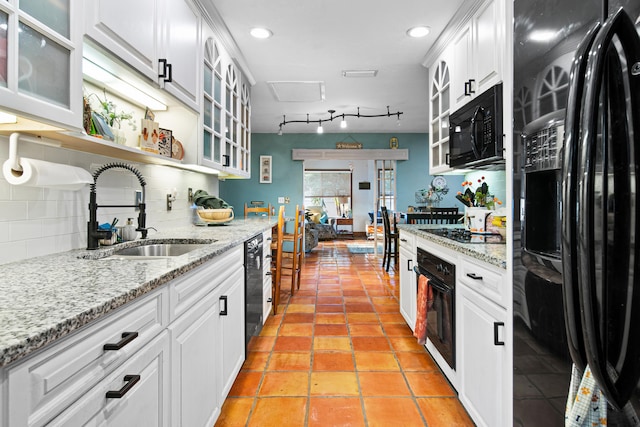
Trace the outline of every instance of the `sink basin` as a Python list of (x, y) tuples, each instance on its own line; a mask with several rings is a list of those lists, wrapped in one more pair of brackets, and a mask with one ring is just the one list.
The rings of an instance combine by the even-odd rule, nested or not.
[(149, 258), (164, 258), (180, 256), (195, 250), (203, 248), (210, 244), (188, 243), (157, 243), (132, 247), (121, 249), (115, 252), (107, 258), (134, 258), (138, 259)]

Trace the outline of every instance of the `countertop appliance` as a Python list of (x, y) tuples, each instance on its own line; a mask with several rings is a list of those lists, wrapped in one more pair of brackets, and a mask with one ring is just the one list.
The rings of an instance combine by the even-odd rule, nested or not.
[(450, 239), (462, 243), (498, 244), (504, 244), (507, 242), (498, 234), (485, 234), (473, 233), (465, 228), (426, 228), (419, 230), (432, 234)]
[(258, 234), (245, 242), (245, 324), (245, 350), (252, 336), (257, 336), (261, 332), (263, 324), (263, 235)]
[(417, 247), (417, 264), (413, 269), (418, 276), (423, 275), (428, 278), (429, 293), (433, 295), (433, 302), (427, 312), (427, 337), (450, 367), (454, 370), (456, 366), (455, 325), (455, 265), (448, 262), (435, 255)]
[(565, 403), (574, 364), (580, 376), (588, 365), (607, 402), (607, 426), (640, 426), (636, 413), (640, 413), (640, 279), (640, 262), (635, 235), (640, 213), (637, 179), (640, 141), (640, 39), (638, 35), (640, 4), (637, 0), (515, 0), (514, 7), (514, 211), (521, 214), (514, 219), (513, 286), (514, 426), (565, 426)]
[(503, 154), (503, 111), (502, 82), (485, 91), (451, 114), (449, 118), (449, 163), (452, 168), (479, 169), (503, 168), (504, 159)]

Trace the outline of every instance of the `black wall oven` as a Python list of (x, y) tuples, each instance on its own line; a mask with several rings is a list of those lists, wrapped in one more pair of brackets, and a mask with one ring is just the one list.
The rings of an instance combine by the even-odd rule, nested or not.
[(449, 120), (449, 165), (453, 168), (473, 168), (484, 169), (501, 168), (504, 162), (503, 155), (503, 111), (502, 84), (500, 83), (487, 90), (450, 115)]
[(417, 265), (414, 270), (418, 276), (423, 275), (429, 279), (430, 292), (433, 296), (433, 302), (427, 311), (427, 336), (453, 371), (456, 365), (455, 344), (455, 265), (444, 260), (420, 248), (417, 248)]

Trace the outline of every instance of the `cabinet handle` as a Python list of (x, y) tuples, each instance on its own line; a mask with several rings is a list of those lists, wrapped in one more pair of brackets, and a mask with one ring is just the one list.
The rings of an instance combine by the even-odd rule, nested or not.
[(273, 274), (269, 271), (270, 272), (266, 272), (265, 275), (270, 276)]
[(481, 280), (484, 278), (481, 276), (479, 276), (474, 273), (467, 273), (467, 276), (474, 280)]
[(223, 166), (227, 167), (230, 166), (230, 156), (228, 155), (224, 155), (222, 156), (224, 160), (223, 162)]
[(413, 271), (412, 262), (413, 260), (412, 259), (408, 259), (407, 262), (407, 271)]
[[(221, 316), (225, 316), (228, 315), (227, 308), (227, 297), (226, 295), (220, 297), (220, 302), (221, 306), (220, 313)], [(222, 306), (224, 303), (224, 308), (222, 308)]]
[(446, 153), (445, 158), (445, 163), (446, 165), (450, 165), (450, 154), (448, 153)]
[(272, 258), (272, 255), (271, 254), (267, 254), (266, 257), (267, 258)]
[(407, 240), (403, 238), (401, 238), (400, 241), (403, 242), (407, 242)]
[(138, 332), (123, 332), (121, 336), (123, 338), (119, 342), (115, 343), (110, 343), (104, 344), (103, 349), (106, 351), (120, 350), (122, 348), (138, 337)]
[(127, 392), (131, 390), (136, 383), (141, 379), (141, 375), (125, 375), (123, 380), (127, 383), (119, 390), (115, 391), (106, 391), (106, 398), (114, 398), (119, 399), (123, 397)]
[(270, 296), (267, 300), (268, 303), (271, 303), (272, 302), (272, 298)]
[(475, 79), (471, 79), (468, 81), (469, 85), (469, 95), (474, 94), (475, 92), (475, 90), (473, 90), (473, 83), (475, 83)]
[(162, 71), (158, 75), (159, 78), (166, 78), (167, 76), (167, 60), (165, 59), (159, 59), (158, 62), (162, 65), (161, 69)]
[(494, 322), (494, 345), (497, 346), (503, 346), (505, 345), (504, 341), (500, 341), (498, 336), (499, 328), (504, 326), (504, 322)]
[(469, 96), (471, 95), (470, 90), (470, 82), (468, 81), (464, 83), (464, 94), (465, 96)]
[(163, 80), (166, 82), (172, 82), (172, 64), (167, 64), (167, 68), (168, 74), (166, 78)]

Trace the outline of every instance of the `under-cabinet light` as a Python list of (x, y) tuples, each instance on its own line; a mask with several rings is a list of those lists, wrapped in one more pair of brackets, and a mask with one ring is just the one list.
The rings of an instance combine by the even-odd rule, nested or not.
[(0, 111), (0, 124), (13, 124), (17, 123), (17, 116), (7, 113)]
[(108, 88), (108, 90), (114, 92), (135, 103), (142, 107), (147, 107), (151, 110), (156, 111), (166, 111), (168, 106), (123, 80), (86, 58), (83, 58), (83, 74), (87, 77), (95, 82)]

